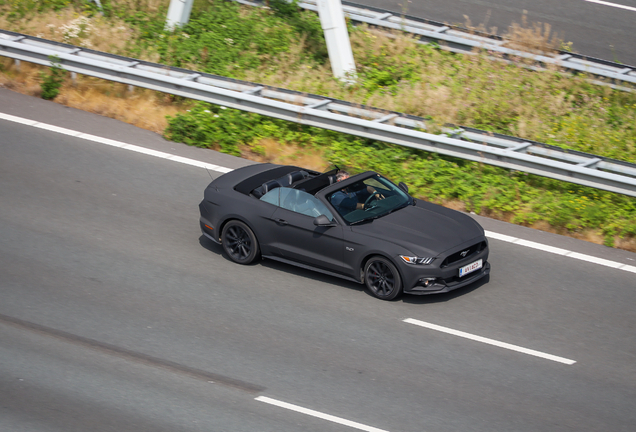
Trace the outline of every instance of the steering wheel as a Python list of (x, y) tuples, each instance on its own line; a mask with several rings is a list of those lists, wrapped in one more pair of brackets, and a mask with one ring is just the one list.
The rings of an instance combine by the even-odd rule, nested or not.
[(368, 210), (375, 207), (375, 205), (374, 205), (367, 207), (374, 199), (375, 201), (379, 200), (380, 193), (376, 192), (372, 193), (365, 201), (363, 205), (363, 209), (366, 210)]

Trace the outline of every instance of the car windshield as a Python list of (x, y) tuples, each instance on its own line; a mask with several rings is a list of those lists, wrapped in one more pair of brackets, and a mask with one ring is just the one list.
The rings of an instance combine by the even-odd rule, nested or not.
[(352, 184), (345, 188), (332, 193), (327, 198), (337, 212), (350, 224), (354, 224), (384, 216), (407, 205), (411, 202), (411, 198), (403, 191), (389, 180), (377, 174)]

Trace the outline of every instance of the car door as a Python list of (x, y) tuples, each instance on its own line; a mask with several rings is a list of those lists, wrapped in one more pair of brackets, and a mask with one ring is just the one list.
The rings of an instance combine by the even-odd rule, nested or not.
[(327, 207), (312, 195), (300, 190), (282, 188), (280, 198), (280, 205), (273, 214), (270, 234), (273, 244), (283, 258), (322, 269), (343, 274), (343, 226), (335, 222), (333, 226), (314, 226), (314, 219), (323, 213), (329, 220), (336, 221)]

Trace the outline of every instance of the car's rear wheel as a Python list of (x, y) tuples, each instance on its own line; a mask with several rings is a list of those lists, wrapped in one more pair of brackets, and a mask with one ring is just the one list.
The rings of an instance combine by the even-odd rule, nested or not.
[(388, 259), (378, 256), (368, 260), (364, 268), (364, 277), (365, 283), (371, 294), (380, 299), (387, 300), (391, 300), (402, 294), (402, 282), (398, 270)]
[(254, 261), (259, 256), (259, 246), (256, 237), (251, 229), (243, 222), (237, 220), (233, 220), (226, 223), (223, 228), (221, 237), (223, 248), (232, 261), (241, 264), (248, 264)]

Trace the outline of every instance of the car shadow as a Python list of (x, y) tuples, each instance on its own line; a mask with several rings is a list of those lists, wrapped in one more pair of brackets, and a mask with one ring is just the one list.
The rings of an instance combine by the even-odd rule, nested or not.
[[(262, 259), (250, 264), (246, 267), (259, 265), (268, 268), (320, 282), (325, 283), (360, 292), (365, 292), (368, 296), (373, 297), (363, 284), (359, 284), (348, 280), (295, 266), (270, 259)], [(433, 303), (446, 302), (458, 297), (468, 294), (486, 284), (490, 278), (490, 274), (471, 284), (447, 293), (423, 295), (403, 294), (390, 302), (402, 302), (412, 304), (429, 304)], [(229, 261), (232, 261), (226, 254), (222, 246), (214, 242), (201, 234), (199, 238), (200, 245), (207, 250), (220, 256)]]
[(260, 264), (264, 267), (272, 269), (319, 282), (361, 292), (364, 291), (364, 286), (355, 282), (315, 271), (306, 269), (289, 264), (270, 259), (260, 260)]
[(202, 247), (207, 250), (225, 258), (229, 260), (229, 259), (224, 252), (223, 247), (219, 244), (216, 243), (202, 234), (199, 238), (199, 242)]
[[(299, 267), (274, 260), (268, 259), (260, 259), (251, 264), (246, 267), (259, 265), (268, 268), (320, 282), (329, 284), (358, 291), (364, 291), (364, 286), (348, 280)], [(227, 255), (221, 245), (214, 242), (201, 234), (199, 238), (200, 245), (205, 249), (220, 256), (229, 261), (233, 261)]]

